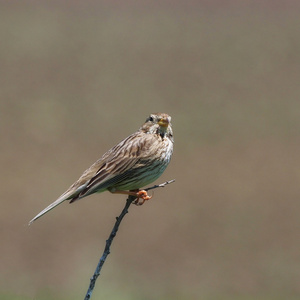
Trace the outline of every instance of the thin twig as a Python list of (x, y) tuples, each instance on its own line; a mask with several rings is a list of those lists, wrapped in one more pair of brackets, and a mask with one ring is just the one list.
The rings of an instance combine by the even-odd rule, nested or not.
[(161, 187), (164, 187), (169, 184), (175, 182), (175, 179), (171, 180), (170, 180), (158, 185), (155, 185), (151, 187), (144, 189), (146, 191)]
[(120, 224), (124, 216), (128, 213), (128, 209), (132, 202), (136, 198), (133, 196), (129, 196), (126, 202), (126, 204), (121, 213), (119, 217), (116, 217), (116, 221), (111, 233), (109, 237), (106, 241), (106, 245), (103, 253), (99, 261), (93, 276), (92, 276), (90, 280), (90, 284), (86, 295), (84, 299), (86, 300), (90, 299), (97, 279), (100, 274), (100, 272), (105, 261), (107, 257), (110, 253), (110, 247), (114, 238), (115, 237), (118, 230)]
[[(116, 235), (119, 228), (119, 226), (123, 218), (128, 212), (129, 207), (136, 198), (137, 197), (131, 196), (129, 196), (126, 201), (125, 207), (123, 209), (119, 217), (116, 217), (116, 221), (108, 239), (106, 240), (106, 244), (102, 255), (99, 261), (95, 271), (93, 275), (90, 279), (90, 284), (85, 297), (84, 300), (90, 300), (95, 286), (96, 281), (100, 274), (102, 267), (104, 264), (108, 255), (110, 254), (110, 247), (112, 243), (114, 238)], [(174, 182), (176, 180), (171, 180), (164, 183), (147, 188), (146, 191), (157, 188), (161, 187), (165, 187), (166, 185)]]

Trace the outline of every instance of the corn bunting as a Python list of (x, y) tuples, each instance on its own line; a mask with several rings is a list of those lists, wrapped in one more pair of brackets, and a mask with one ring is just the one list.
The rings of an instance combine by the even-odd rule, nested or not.
[(146, 191), (139, 189), (157, 179), (164, 171), (168, 165), (172, 155), (174, 142), (170, 116), (164, 113), (154, 113), (149, 116), (146, 121), (140, 129), (123, 140), (107, 152), (89, 168), (88, 168), (76, 182), (54, 202), (44, 209), (29, 222), (30, 224), (37, 219), (67, 199), (70, 203), (95, 193), (100, 193), (108, 190), (112, 193), (117, 193), (131, 195), (136, 197), (135, 204), (140, 205), (151, 198)]

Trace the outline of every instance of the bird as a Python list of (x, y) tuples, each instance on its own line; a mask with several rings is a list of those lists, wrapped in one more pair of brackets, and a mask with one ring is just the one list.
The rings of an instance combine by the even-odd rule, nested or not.
[(107, 191), (113, 193), (130, 195), (135, 197), (134, 204), (141, 205), (152, 197), (144, 190), (139, 189), (151, 183), (160, 177), (170, 162), (172, 156), (174, 140), (171, 122), (171, 116), (165, 113), (152, 113), (138, 130), (124, 139), (105, 153), (104, 155), (93, 164), (56, 200), (35, 216), (29, 223), (29, 225), (54, 208), (63, 202), (67, 200), (71, 203), (95, 193), (100, 193)]

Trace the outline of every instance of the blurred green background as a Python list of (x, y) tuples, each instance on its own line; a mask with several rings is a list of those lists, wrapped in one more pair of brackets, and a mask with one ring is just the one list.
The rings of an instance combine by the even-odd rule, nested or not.
[(217, 299), (249, 300), (254, 299), (300, 299), (300, 156), (300, 34), (300, 1), (102, 1), (0, 1), (0, 59), (1, 183), (0, 299), (83, 299), (88, 285), (115, 219), (124, 205), (124, 196), (107, 193), (92, 196), (70, 206), (66, 202), (28, 228), (27, 223), (37, 213), (53, 201), (73, 183), (85, 169), (113, 145), (139, 128), (150, 112), (162, 111), (172, 115), (175, 143), (175, 150), (171, 164), (157, 183), (176, 178), (176, 183), (154, 192), (156, 197), (141, 207), (132, 206), (121, 226), (94, 292), (93, 299)]

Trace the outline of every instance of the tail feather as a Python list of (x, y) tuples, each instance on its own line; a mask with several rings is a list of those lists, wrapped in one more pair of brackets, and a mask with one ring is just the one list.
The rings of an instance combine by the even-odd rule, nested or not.
[(88, 181), (87, 181), (82, 184), (78, 186), (77, 183), (79, 182), (76, 182), (64, 193), (55, 201), (43, 210), (32, 219), (29, 223), (30, 226), (35, 220), (36, 220), (54, 208), (66, 200), (71, 200), (71, 202), (70, 203), (82, 197), (79, 197), (80, 192), (85, 188), (88, 183)]
[(60, 204), (64, 201), (68, 199), (64, 196), (66, 195), (62, 195), (62, 196), (57, 199), (57, 200), (52, 203), (47, 207), (35, 216), (29, 223), (30, 226), (35, 220), (36, 220), (54, 208)]

